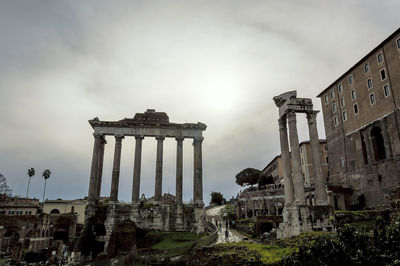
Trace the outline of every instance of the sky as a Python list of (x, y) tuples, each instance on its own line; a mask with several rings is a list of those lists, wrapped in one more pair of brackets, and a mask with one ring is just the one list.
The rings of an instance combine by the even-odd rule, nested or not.
[[(69, 199), (82, 198), (87, 196), (94, 138), (88, 120), (97, 117), (101, 120), (112, 121), (131, 117), (148, 109), (166, 112), (173, 123), (202, 122), (208, 126), (203, 135), (203, 199), (208, 205), (211, 191), (222, 192), (227, 199), (235, 196), (242, 188), (235, 183), (235, 174), (248, 167), (263, 169), (279, 152), (278, 110), (271, 97), (290, 90), (298, 90), (298, 97), (312, 98), (315, 109), (320, 109), (320, 99), (315, 97), (348, 69), (400, 26), (400, 2), (396, 0), (377, 1), (365, 0), (263, 1), (259, 0), (147, 1), (83, 1), (18, 0), (0, 2), (0, 173), (4, 175), (14, 194), (25, 196), (28, 182), (27, 169), (34, 166), (37, 174), (32, 178), (29, 196), (42, 199), (44, 180), (41, 175), (44, 169), (50, 169), (52, 173), (47, 185), (45, 199)], [(146, 137), (143, 142), (141, 190), (148, 198), (154, 194), (156, 155), (156, 139)], [(134, 152), (134, 137), (127, 137), (123, 140), (119, 200), (131, 201)], [(166, 138), (164, 145), (163, 193), (175, 193), (176, 140)], [(184, 140), (184, 200), (189, 201), (193, 196), (193, 149), (191, 140)], [(107, 136), (101, 196), (109, 196), (115, 139)], [(308, 140), (307, 122), (304, 115), (298, 115), (299, 141)], [(318, 126), (320, 138), (325, 137), (322, 114), (318, 115)]]

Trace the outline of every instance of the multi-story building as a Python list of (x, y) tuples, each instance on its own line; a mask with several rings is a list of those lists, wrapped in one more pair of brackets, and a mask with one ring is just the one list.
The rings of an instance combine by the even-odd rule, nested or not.
[(379, 205), (388, 203), (388, 199), (394, 187), (399, 184), (400, 158), (400, 114), (399, 110), (400, 102), (400, 29), (398, 29), (342, 75), (318, 95), (321, 99), (328, 148), (329, 168), (328, 183), (334, 187), (350, 188), (353, 192), (349, 204), (355, 207), (375, 207)]
[(87, 201), (86, 199), (82, 199), (68, 200), (56, 199), (58, 200), (45, 200), (43, 206), (43, 212), (49, 214), (55, 214), (74, 213), (77, 215), (78, 219), (78, 224), (84, 224), (85, 218), (85, 209), (87, 205)]
[[(302, 170), (302, 174), (303, 174), (306, 186), (311, 186), (314, 181), (312, 163), (311, 150), (311, 146), (309, 141), (304, 141), (299, 144), (300, 150), (300, 154)], [(268, 176), (272, 176), (273, 180), (276, 185), (283, 184), (283, 171), (282, 167), (281, 156), (277, 155), (262, 171)], [(321, 155), (321, 159), (323, 168), (323, 173), (326, 177), (328, 174), (328, 154), (327, 149), (326, 140), (320, 140)]]

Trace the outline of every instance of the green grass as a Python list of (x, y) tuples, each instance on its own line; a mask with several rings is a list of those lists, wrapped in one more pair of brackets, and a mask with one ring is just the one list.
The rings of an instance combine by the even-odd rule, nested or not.
[(284, 258), (284, 257), (288, 256), (298, 249), (291, 247), (283, 247), (276, 245), (268, 245), (255, 243), (243, 242), (239, 242), (235, 243), (226, 243), (219, 245), (228, 248), (221, 252), (220, 256), (228, 256), (230, 252), (233, 253), (237, 251), (232, 247), (243, 247), (252, 252), (249, 253), (255, 253), (260, 255), (260, 260), (265, 264), (274, 263), (278, 262)]
[(193, 233), (185, 232), (163, 232), (153, 231), (148, 233), (151, 236), (158, 237), (162, 240), (151, 247), (152, 249), (166, 251), (166, 257), (172, 257), (177, 256), (186, 253), (191, 248), (196, 241), (205, 236), (205, 234), (198, 235)]

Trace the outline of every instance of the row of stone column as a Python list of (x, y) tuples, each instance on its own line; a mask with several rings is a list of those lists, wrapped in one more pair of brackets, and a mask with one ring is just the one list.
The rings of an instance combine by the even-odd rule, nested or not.
[[(281, 146), (281, 156), (283, 169), (285, 196), (285, 204), (305, 205), (304, 180), (301, 169), (301, 162), (298, 136), (296, 120), (296, 112), (292, 110), (279, 119), (280, 142)], [(308, 111), (307, 116), (310, 141), (314, 174), (315, 190), (315, 195), (316, 205), (327, 205), (327, 198), (325, 186), (326, 184), (326, 179), (322, 172), (321, 152), (320, 149), (316, 118), (318, 111)], [(289, 127), (290, 150), (289, 152), (289, 147), (287, 129), (287, 123)]]
[[(104, 150), (106, 142), (104, 136), (94, 133), (95, 140), (94, 144), (91, 168), (88, 197), (89, 203), (94, 203), (100, 196), (103, 166)], [(202, 145), (203, 137), (193, 139), (194, 153), (194, 170), (193, 193), (194, 202), (203, 204), (202, 175)], [(115, 145), (111, 187), (110, 196), (110, 201), (118, 201), (118, 195), (121, 155), (122, 143), (123, 135), (115, 135)], [(139, 203), (141, 168), (142, 142), (145, 136), (135, 136), (136, 143), (135, 146), (135, 152), (133, 178), (132, 193), (132, 202)], [(162, 180), (163, 158), (163, 146), (164, 136), (156, 136), (157, 144), (156, 166), (155, 179), (155, 201), (161, 201), (162, 197)], [(183, 177), (183, 137), (176, 137), (177, 145), (176, 172), (176, 203), (182, 203)]]

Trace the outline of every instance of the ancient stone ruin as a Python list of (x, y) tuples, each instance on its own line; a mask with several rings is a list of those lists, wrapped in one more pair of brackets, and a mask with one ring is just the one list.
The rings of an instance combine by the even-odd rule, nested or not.
[[(165, 113), (149, 109), (144, 113), (138, 113), (132, 118), (127, 118), (117, 121), (101, 121), (97, 118), (90, 120), (90, 124), (94, 130), (94, 144), (88, 198), (88, 205), (86, 211), (86, 220), (95, 215), (95, 207), (99, 200), (102, 180), (104, 149), (106, 143), (105, 136), (115, 136), (115, 146), (110, 197), (107, 213), (107, 217), (104, 224), (106, 233), (104, 239), (107, 248), (108, 240), (116, 224), (123, 222), (134, 222), (139, 228), (169, 231), (187, 231), (201, 233), (205, 231), (205, 216), (203, 199), (202, 156), (202, 133), (206, 128), (205, 124), (198, 122), (197, 124), (191, 123), (178, 124), (169, 122), (169, 116)], [(155, 182), (154, 199), (144, 207), (139, 197), (140, 191), (142, 141), (145, 137), (155, 137), (157, 141), (157, 148)], [(136, 139), (133, 176), (132, 195), (132, 202), (128, 204), (123, 204), (118, 201), (118, 193), (121, 153), (122, 141), (125, 136), (132, 136)], [(176, 176), (176, 189), (175, 202), (165, 201), (162, 196), (163, 158), (163, 140), (169, 137), (177, 140)], [(184, 139), (193, 139), (194, 154), (193, 201), (188, 204), (183, 204), (182, 198), (183, 182), (183, 143)]]
[[(329, 230), (333, 229), (329, 221), (329, 217), (333, 214), (331, 206), (328, 205), (326, 189), (326, 179), (322, 173), (322, 169), (319, 140), (316, 121), (316, 117), (319, 111), (313, 110), (312, 100), (308, 98), (297, 98), (297, 91), (289, 91), (273, 98), (277, 107), (279, 108), (279, 126), (281, 153), (283, 168), (284, 183), (285, 205), (283, 211), (283, 223), (280, 224), (278, 232), (278, 238), (284, 238), (298, 235), (303, 232)], [(315, 206), (308, 206), (306, 203), (304, 185), (304, 178), (301, 171), (301, 164), (296, 119), (296, 113), (305, 113), (307, 116), (314, 174), (315, 190)], [(289, 127), (290, 152), (287, 131), (287, 123)]]

